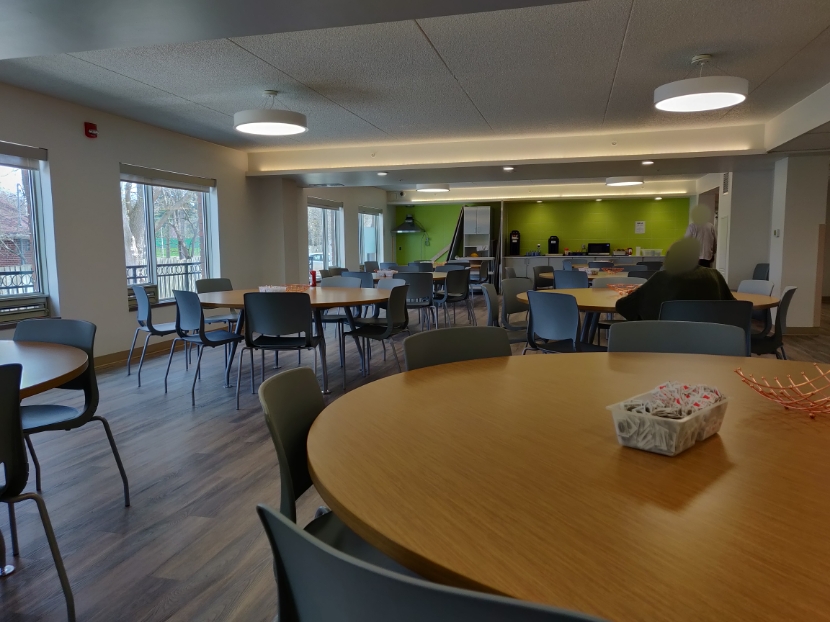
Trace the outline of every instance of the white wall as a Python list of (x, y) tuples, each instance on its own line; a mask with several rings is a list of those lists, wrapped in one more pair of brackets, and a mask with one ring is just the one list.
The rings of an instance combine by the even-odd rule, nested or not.
[[(219, 249), (220, 264), (213, 266), (215, 273), (232, 279), (236, 287), (254, 287), (261, 281), (259, 211), (249, 205), (246, 178), (247, 154), (161, 129), (24, 90), (0, 84), (0, 140), (48, 149), (49, 169), (54, 225), (55, 266), (49, 265), (57, 282), (50, 283), (51, 294), (59, 296), (61, 317), (86, 319), (98, 325), (96, 355), (102, 355), (128, 349), (136, 326), (135, 314), (128, 311), (119, 188), (120, 162), (217, 179)], [(98, 123), (98, 139), (87, 139), (82, 132), (84, 121)], [(171, 321), (176, 315), (172, 308), (162, 308), (155, 312), (158, 321)], [(11, 331), (3, 331), (0, 337), (8, 338)]]
[[(830, 235), (825, 231), (826, 236), (825, 247), (824, 246), (825, 254), (823, 278), (822, 296), (826, 297), (830, 297)], [(826, 217), (825, 223), (830, 224), (830, 185), (828, 188), (828, 199)]]
[(759, 172), (735, 172), (732, 176), (730, 237), (728, 247), (728, 284), (736, 289), (741, 280), (751, 279), (756, 263), (769, 263), (769, 245), (764, 242), (770, 239), (772, 210), (773, 170)]

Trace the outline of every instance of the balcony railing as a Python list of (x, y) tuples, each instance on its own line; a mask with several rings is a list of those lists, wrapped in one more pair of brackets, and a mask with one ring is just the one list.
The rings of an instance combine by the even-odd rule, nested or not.
[[(158, 300), (168, 300), (173, 298), (173, 290), (195, 291), (195, 281), (202, 278), (202, 263), (198, 262), (179, 262), (157, 263)], [(150, 282), (147, 265), (128, 265), (126, 269), (128, 286)]]
[(37, 293), (34, 280), (34, 271), (30, 265), (22, 266), (6, 266), (0, 267), (0, 296), (8, 296), (30, 294)]

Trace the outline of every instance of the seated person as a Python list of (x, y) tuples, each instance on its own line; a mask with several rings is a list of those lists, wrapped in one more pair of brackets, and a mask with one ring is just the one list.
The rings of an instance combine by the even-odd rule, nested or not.
[(698, 265), (700, 248), (699, 243), (695, 238), (684, 238), (673, 244), (667, 252), (664, 270), (656, 273), (645, 283), (630, 294), (618, 300), (616, 304), (616, 311), (628, 320), (658, 320), (663, 301), (680, 300), (735, 300), (723, 276), (715, 269)]

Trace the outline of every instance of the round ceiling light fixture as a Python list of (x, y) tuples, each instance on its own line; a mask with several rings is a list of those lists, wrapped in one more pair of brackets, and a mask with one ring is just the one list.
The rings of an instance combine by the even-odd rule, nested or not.
[(662, 197), (658, 196), (653, 200), (657, 201), (661, 201), (662, 199)]
[(619, 177), (610, 177), (606, 179), (606, 185), (616, 187), (632, 186), (643, 185), (644, 181), (644, 178), (640, 176), (623, 176)]
[(378, 172), (377, 175), (380, 176), (386, 176), (389, 174), (386, 172)]
[(504, 166), (503, 169), (506, 172), (510, 172), (514, 170), (514, 168), (515, 167), (507, 165), (509, 166)]
[(681, 80), (662, 85), (654, 90), (654, 104), (657, 109), (670, 112), (698, 112), (714, 110), (730, 107), (741, 103), (746, 100), (748, 93), (748, 80), (732, 76), (702, 76), (703, 66), (711, 60), (711, 55), (701, 54), (693, 57), (692, 64), (700, 67), (700, 77)]
[(644, 160), (643, 162), (642, 160), (642, 165), (646, 166), (653, 165), (654, 163), (653, 161), (649, 160)]
[(307, 120), (306, 116), (296, 112), (274, 108), (277, 91), (269, 90), (264, 93), (269, 100), (266, 107), (258, 109), (241, 111), (234, 114), (234, 128), (242, 133), (269, 136), (283, 136), (300, 134), (308, 131)]
[(438, 193), (449, 192), (450, 188), (449, 184), (416, 184), (416, 192)]
[(604, 199), (601, 198), (598, 198), (597, 197), (596, 202), (600, 202)]

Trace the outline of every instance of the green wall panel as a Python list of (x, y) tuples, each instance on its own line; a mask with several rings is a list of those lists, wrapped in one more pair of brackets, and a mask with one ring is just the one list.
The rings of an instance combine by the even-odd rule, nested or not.
[[(560, 253), (567, 247), (572, 252), (581, 250), (581, 246), (593, 242), (610, 242), (612, 250), (641, 247), (667, 250), (670, 245), (684, 235), (689, 221), (689, 198), (665, 198), (660, 201), (649, 199), (591, 200), (583, 201), (515, 202), (506, 204), (507, 216), (506, 233), (519, 229), (521, 236), (520, 249), (521, 255), (537, 250), (537, 244), (541, 245), (542, 253), (547, 253), (547, 239), (556, 234), (560, 240)], [(645, 221), (645, 234), (635, 234), (635, 221)]]
[(400, 224), (407, 215), (412, 215), (419, 224), (424, 227), (429, 238), (429, 246), (424, 246), (425, 236), (421, 234), (395, 234), (396, 262), (400, 265), (405, 265), (412, 261), (431, 259), (437, 252), (450, 244), (462, 207), (461, 205), (431, 205), (401, 206), (396, 207), (396, 221), (392, 226)]

